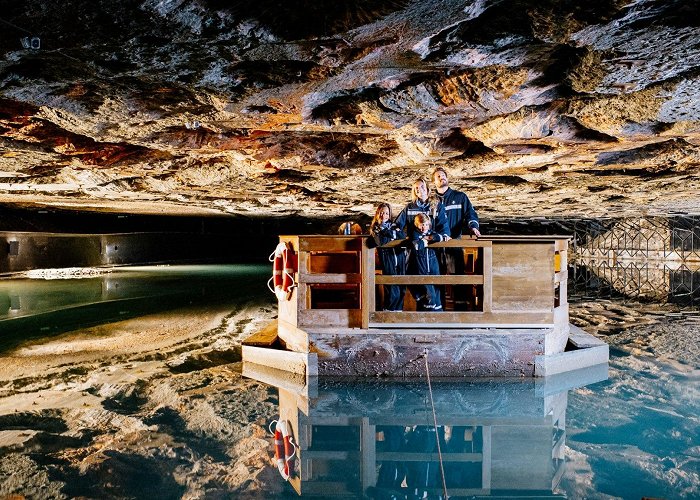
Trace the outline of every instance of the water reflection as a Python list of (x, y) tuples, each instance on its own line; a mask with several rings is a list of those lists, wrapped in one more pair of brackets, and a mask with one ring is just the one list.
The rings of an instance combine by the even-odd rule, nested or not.
[(313, 380), (307, 384), (303, 379), (255, 365), (245, 363), (243, 375), (277, 386), (279, 394), (279, 419), (291, 428), (291, 440), (296, 445), (289, 483), (299, 495), (319, 497), (344, 496), (383, 499), (444, 497), (443, 479), (449, 497), (517, 495), (560, 497), (556, 490), (565, 468), (566, 412), (569, 389), (607, 379), (607, 365), (544, 379), (456, 379), (432, 382), (437, 428), (434, 423), (427, 383), (424, 379), (408, 381), (339, 381)]
[(117, 268), (100, 276), (77, 279), (0, 279), (0, 349), (6, 349), (30, 338), (52, 335), (86, 327), (183, 307), (229, 303), (257, 296), (263, 297), (267, 292), (262, 276), (267, 274), (267, 265), (190, 265), (186, 266), (148, 266)]

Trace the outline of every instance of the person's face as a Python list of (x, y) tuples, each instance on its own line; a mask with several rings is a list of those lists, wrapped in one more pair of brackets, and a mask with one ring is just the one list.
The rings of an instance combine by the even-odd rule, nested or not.
[(416, 198), (422, 200), (420, 201), (425, 201), (428, 197), (428, 192), (427, 187), (425, 183), (420, 181), (416, 181), (413, 186), (413, 193)]
[(426, 233), (430, 230), (431, 226), (431, 225), (430, 221), (425, 221), (419, 223), (418, 227), (421, 233)]
[(435, 187), (439, 189), (439, 188), (448, 187), (448, 180), (447, 176), (444, 172), (440, 171), (437, 171), (434, 175), (433, 179)]
[(379, 213), (380, 217), (380, 221), (383, 223), (387, 222), (390, 218), (390, 213), (388, 208), (386, 207), (382, 207)]

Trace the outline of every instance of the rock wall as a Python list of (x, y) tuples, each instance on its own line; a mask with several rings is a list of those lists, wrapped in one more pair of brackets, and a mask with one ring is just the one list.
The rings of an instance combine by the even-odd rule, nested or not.
[(38, 203), (84, 209), (158, 213), (213, 212), (321, 217), (371, 212), (380, 200), (399, 206), (408, 198), (411, 180), (438, 164), (446, 166), (454, 186), (469, 191), (482, 215), (607, 215), (700, 211), (698, 168), (700, 161), (700, 4), (699, 0), (562, 2), (531, 0), (296, 2), (287, 4), (266, 0), (251, 5), (210, 0), (127, 0), (123, 2), (72, 0), (53, 2), (3, 2), (4, 34), (0, 42), (0, 201)]

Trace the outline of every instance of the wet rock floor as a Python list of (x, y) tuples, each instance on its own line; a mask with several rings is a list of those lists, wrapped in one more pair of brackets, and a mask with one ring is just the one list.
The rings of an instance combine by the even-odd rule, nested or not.
[[(272, 465), (273, 450), (266, 426), (277, 414), (277, 390), (241, 377), (240, 341), (274, 316), (272, 305), (250, 304), (234, 311), (201, 309), (154, 315), (74, 332), (53, 339), (23, 346), (0, 357), (0, 498), (145, 498), (251, 498), (288, 496), (289, 492)], [(692, 375), (700, 364), (700, 315), (678, 312), (674, 307), (600, 300), (570, 305), (572, 322), (608, 341), (615, 352), (668, 362), (677, 370)]]

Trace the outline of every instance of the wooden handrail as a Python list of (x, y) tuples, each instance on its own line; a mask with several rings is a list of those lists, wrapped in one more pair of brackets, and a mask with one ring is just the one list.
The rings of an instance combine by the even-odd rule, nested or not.
[[(458, 239), (451, 239), (447, 241), (437, 241), (430, 243), (430, 248), (476, 248), (480, 247), (491, 246), (491, 240), (483, 240), (470, 237), (464, 238)], [(376, 248), (387, 248), (402, 247), (413, 248), (409, 239), (399, 239), (391, 241), (384, 245), (373, 247)]]
[[(500, 321), (491, 314), (491, 252), (492, 242), (488, 240), (478, 240), (472, 237), (468, 238), (450, 240), (446, 242), (435, 242), (430, 244), (431, 248), (465, 248), (480, 253), (484, 274), (437, 275), (387, 275), (375, 273), (374, 265), (377, 248), (393, 248), (405, 246), (410, 247), (409, 240), (396, 240), (379, 247), (364, 246), (362, 284), (363, 290), (362, 298), (363, 327), (380, 327), (384, 324), (411, 326), (415, 328), (439, 322), (443, 327), (460, 326), (467, 324), (492, 323)], [(376, 285), (441, 285), (482, 285), (480, 311), (445, 312), (406, 311), (400, 312), (380, 312), (375, 309), (375, 289)], [(534, 318), (526, 317), (527, 323), (537, 320), (551, 322), (551, 318)], [(503, 321), (511, 321), (514, 319), (509, 317)]]
[(375, 284), (398, 285), (411, 285), (415, 284), (420, 285), (484, 285), (484, 275), (376, 275), (374, 280)]

